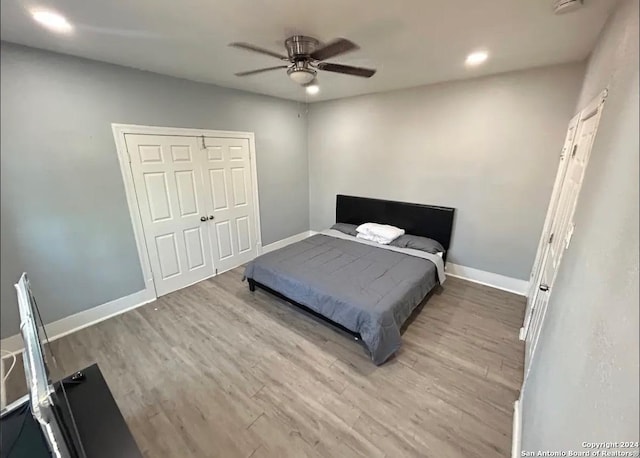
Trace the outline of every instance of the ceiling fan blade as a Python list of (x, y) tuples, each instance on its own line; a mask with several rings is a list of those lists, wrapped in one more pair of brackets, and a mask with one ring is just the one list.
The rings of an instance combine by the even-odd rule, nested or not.
[(285, 69), (289, 66), (283, 65), (279, 66), (272, 67), (259, 69), (255, 70), (236, 73), (235, 72), (235, 76), (246, 76), (260, 73), (279, 69)]
[(289, 60), (288, 57), (266, 49), (258, 47), (248, 43), (239, 42), (229, 43), (229, 46), (238, 48), (259, 53), (267, 55), (283, 60)]
[(344, 38), (340, 38), (333, 41), (321, 48), (316, 50), (310, 55), (313, 59), (321, 61), (355, 50), (360, 48), (356, 44)]
[(372, 77), (376, 73), (376, 69), (370, 69), (345, 65), (328, 63), (320, 63), (316, 66), (321, 70), (351, 75), (356, 76), (368, 78)]

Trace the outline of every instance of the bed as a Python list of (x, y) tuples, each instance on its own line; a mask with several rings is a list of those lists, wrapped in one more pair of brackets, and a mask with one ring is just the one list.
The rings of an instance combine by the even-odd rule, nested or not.
[(402, 345), (400, 330), (415, 309), (433, 289), (445, 280), (444, 267), (451, 239), (455, 209), (342, 195), (336, 197), (336, 222), (354, 225), (370, 222), (393, 225), (405, 229), (407, 234), (437, 240), (444, 248), (444, 252), (437, 254), (404, 247), (383, 246), (374, 242), (365, 241), (336, 230), (328, 229), (301, 241), (257, 257), (246, 266), (245, 275), (252, 292), (259, 287), (288, 301), (362, 341), (376, 365), (384, 364)]

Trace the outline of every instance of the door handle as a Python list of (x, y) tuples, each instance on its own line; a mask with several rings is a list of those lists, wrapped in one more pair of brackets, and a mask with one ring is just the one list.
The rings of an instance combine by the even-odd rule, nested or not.
[(539, 287), (540, 290), (545, 292), (549, 290), (549, 286), (545, 284), (541, 284)]
[(214, 218), (213, 214), (212, 216), (211, 214), (208, 218), (209, 220), (213, 220)]
[(207, 217), (206, 216), (202, 216), (200, 219), (200, 221), (204, 222), (207, 221)]

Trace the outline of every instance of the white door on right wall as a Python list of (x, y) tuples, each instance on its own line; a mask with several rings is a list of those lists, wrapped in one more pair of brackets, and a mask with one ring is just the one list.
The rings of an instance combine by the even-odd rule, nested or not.
[(529, 290), (527, 296), (527, 304), (525, 314), (524, 329), (526, 333), (531, 322), (533, 306), (536, 302), (539, 291), (538, 287), (541, 282), (540, 276), (543, 274), (543, 263), (548, 247), (548, 240), (551, 233), (551, 228), (560, 195), (562, 186), (571, 157), (571, 153), (574, 143), (576, 131), (580, 117), (580, 112), (570, 120), (563, 146), (560, 160), (550, 202), (547, 212), (541, 238), (540, 239), (535, 260), (530, 279)]
[(541, 262), (541, 274), (536, 285), (538, 291), (531, 307), (531, 315), (526, 337), (525, 375), (526, 374), (533, 356), (545, 317), (548, 303), (564, 252), (568, 248), (574, 229), (573, 219), (586, 169), (597, 130), (605, 96), (600, 96), (581, 112), (565, 175), (560, 190), (555, 209), (552, 213), (550, 223), (550, 232)]
[(204, 137), (206, 152), (204, 159), (204, 183), (210, 200), (212, 221), (208, 228), (211, 232), (212, 249), (217, 273), (237, 267), (253, 259), (257, 255), (256, 216), (252, 185), (251, 162), (248, 139)]

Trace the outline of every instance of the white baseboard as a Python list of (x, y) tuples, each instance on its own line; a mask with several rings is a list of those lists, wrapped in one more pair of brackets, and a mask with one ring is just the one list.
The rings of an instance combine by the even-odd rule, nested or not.
[[(476, 269), (451, 263), (447, 263), (446, 268), (447, 275), (463, 279), (520, 295), (525, 296), (528, 290), (528, 282), (526, 281)], [(270, 244), (263, 246), (260, 254), (264, 254), (284, 247), (288, 245), (302, 240), (318, 233), (317, 231), (310, 230), (286, 238)]]
[[(22, 352), (23, 348), (22, 338), (20, 334), (18, 334), (5, 338), (0, 341), (0, 348), (9, 352), (13, 353)], [(7, 355), (3, 353), (3, 359)]]
[(295, 243), (305, 239), (315, 234), (315, 231), (307, 231), (285, 238), (267, 245), (263, 246), (260, 254), (264, 254), (284, 247), (293, 243)]
[[(53, 341), (69, 334), (156, 300), (153, 290), (148, 288), (138, 292), (83, 311), (48, 324), (45, 327), (50, 340)], [(521, 280), (450, 263), (446, 267), (447, 275), (464, 279), (521, 295), (525, 295), (528, 289), (528, 282)], [(261, 254), (267, 253), (305, 239), (319, 232), (310, 230), (286, 238), (262, 247)], [(21, 352), (23, 348), (22, 339), (20, 333), (0, 340), (0, 348), (12, 353)]]
[[(138, 292), (83, 311), (48, 324), (44, 327), (51, 342), (69, 334), (90, 326), (148, 303), (156, 299), (152, 288), (147, 287), (146, 289)], [(306, 231), (259, 248), (260, 254), (267, 253), (307, 238), (317, 233), (313, 231)], [(23, 348), (22, 336), (17, 334), (0, 340), (0, 348), (13, 353), (21, 352)]]
[(509, 277), (502, 275), (455, 264), (447, 263), (446, 268), (447, 275), (463, 279), (520, 295), (526, 296), (528, 289), (528, 281)]
[[(153, 290), (146, 289), (135, 293), (77, 313), (45, 325), (45, 329), (50, 341), (58, 339), (69, 334), (105, 320), (156, 300)], [(0, 341), (0, 348), (14, 353), (23, 351), (23, 344), (21, 334), (17, 334)]]
[(512, 429), (512, 458), (516, 458), (521, 456), (521, 437), (522, 415), (520, 403), (520, 400), (516, 400), (514, 403), (513, 424)]

